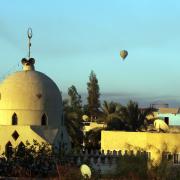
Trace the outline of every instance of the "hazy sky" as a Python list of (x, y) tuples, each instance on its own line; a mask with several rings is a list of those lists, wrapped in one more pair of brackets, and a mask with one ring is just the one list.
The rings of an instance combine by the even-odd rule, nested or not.
[[(101, 92), (141, 94), (146, 96), (174, 96), (180, 99), (180, 0), (70, 0), (4, 0), (0, 0), (0, 74), (1, 78), (9, 73), (21, 68), (17, 66), (22, 57), (27, 57), (27, 28), (31, 26), (33, 30), (32, 47), (32, 55), (36, 60), (36, 69), (45, 73), (55, 81), (63, 92), (66, 92), (68, 87), (75, 85), (79, 92), (86, 92), (86, 84), (91, 70), (94, 70), (99, 81)], [(129, 54), (125, 61), (120, 60), (119, 51), (123, 49), (128, 50)]]

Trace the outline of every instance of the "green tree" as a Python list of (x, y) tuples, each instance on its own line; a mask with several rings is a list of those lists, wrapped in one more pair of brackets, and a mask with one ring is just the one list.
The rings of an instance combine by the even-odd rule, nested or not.
[(55, 156), (56, 154), (52, 149), (50, 144), (44, 142), (40, 143), (39, 143), (35, 140), (32, 141), (34, 142), (30, 144), (27, 140), (26, 144), (20, 143), (16, 148), (12, 148), (13, 152), (12, 156), (4, 158), (5, 157), (0, 157), (1, 166), (0, 167), (1, 176), (6, 177), (46, 177), (51, 176), (56, 174), (56, 170), (55, 170), (57, 159)]
[(103, 117), (105, 121), (106, 122), (110, 121), (115, 118), (120, 118), (120, 115), (121, 105), (117, 103), (111, 101), (111, 102), (104, 101), (101, 107), (102, 111), (104, 116)]
[(77, 147), (77, 148), (81, 146), (83, 139), (82, 126), (81, 119), (79, 113), (72, 111), (72, 109), (69, 105), (68, 100), (63, 100), (63, 108), (64, 114), (65, 124), (67, 128), (68, 134), (69, 134), (71, 138), (72, 146)]
[(87, 132), (84, 140), (85, 142), (85, 148), (89, 150), (93, 149), (98, 150), (96, 149), (100, 149), (101, 133), (102, 128), (95, 128)]
[(73, 84), (69, 89), (68, 87), (68, 94), (70, 98), (70, 105), (72, 109), (72, 111), (79, 113), (83, 112), (82, 111), (82, 104), (81, 97), (78, 93), (76, 88)]
[(117, 164), (115, 174), (117, 175), (114, 175), (120, 179), (149, 179), (148, 176), (148, 167), (147, 165), (148, 163), (146, 155), (141, 155), (127, 154), (117, 159)]
[(143, 127), (146, 127), (147, 121), (147, 116), (149, 115), (153, 115), (154, 108), (151, 107), (142, 109), (141, 107), (140, 109), (137, 102), (129, 101), (129, 103), (125, 106), (121, 108), (121, 116), (124, 121), (125, 121), (127, 126), (130, 131), (135, 131), (139, 130)]
[(101, 108), (103, 113), (102, 119), (103, 118), (105, 123), (107, 124), (107, 128), (105, 129), (112, 130), (122, 130), (126, 129), (125, 124), (121, 116), (121, 107), (122, 107), (119, 103), (111, 102), (104, 101)]
[(89, 77), (89, 82), (87, 84), (88, 95), (87, 99), (88, 103), (88, 110), (91, 117), (95, 116), (97, 117), (99, 111), (100, 105), (100, 99), (99, 101), (100, 95), (98, 81), (98, 80), (95, 73), (92, 70)]

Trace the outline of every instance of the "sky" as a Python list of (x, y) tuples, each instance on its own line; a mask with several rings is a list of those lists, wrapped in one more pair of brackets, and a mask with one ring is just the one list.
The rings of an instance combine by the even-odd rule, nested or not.
[[(96, 73), (99, 83), (101, 93), (116, 94), (126, 97), (154, 98), (154, 100), (175, 101), (180, 102), (180, 4), (180, 0), (85, 0), (33, 0), (29, 1), (23, 0), (0, 0), (0, 78), (1, 80), (11, 73), (21, 69), (21, 59), (28, 56), (27, 30), (30, 26), (33, 31), (31, 54), (36, 60), (35, 68), (39, 71), (43, 72), (53, 79), (57, 84), (63, 93), (67, 92), (68, 87), (75, 85), (78, 91), (82, 93), (87, 92), (87, 83), (91, 69)], [(128, 56), (123, 62), (118, 53), (124, 49), (128, 51)]]

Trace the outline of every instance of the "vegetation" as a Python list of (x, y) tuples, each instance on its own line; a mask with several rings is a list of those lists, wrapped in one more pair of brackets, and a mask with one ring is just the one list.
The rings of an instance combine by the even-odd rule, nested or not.
[(101, 130), (103, 129), (99, 128), (94, 128), (96, 129), (93, 129), (87, 132), (85, 138), (84, 137), (85, 145), (86, 145), (85, 148), (89, 150), (95, 149), (93, 150), (99, 150), (100, 148), (101, 134)]
[(120, 179), (127, 180), (125, 179), (138, 180), (146, 179), (149, 180), (170, 180), (179, 180), (180, 178), (180, 170), (178, 166), (171, 166), (169, 161), (166, 159), (162, 160), (159, 166), (153, 167), (150, 168), (148, 164), (149, 163), (147, 157), (142, 155), (138, 155), (130, 154), (131, 155), (125, 154), (127, 155), (122, 156), (116, 160), (117, 165), (115, 170), (114, 172), (103, 175), (103, 178), (108, 179)]
[(179, 166), (172, 166), (170, 162), (168, 161), (170, 160), (165, 159), (161, 161), (160, 165), (152, 168), (148, 171), (148, 176), (152, 178), (150, 179), (158, 179), (163, 180), (165, 179), (170, 180), (168, 179), (173, 180), (179, 180), (180, 178), (180, 170)]
[[(98, 80), (95, 73), (91, 71), (88, 84), (87, 82), (88, 95), (87, 99), (89, 103), (82, 108), (82, 104), (81, 97), (78, 93), (76, 88), (73, 84), (68, 90), (68, 94), (70, 98), (70, 101), (66, 100), (64, 102), (64, 108), (66, 123), (67, 127), (68, 127), (70, 135), (74, 140), (75, 134), (81, 135), (79, 129), (81, 129), (81, 124), (82, 114), (86, 114), (91, 116), (91, 120), (95, 118), (97, 122), (99, 121), (103, 122), (107, 124), (107, 130), (115, 130), (138, 131), (144, 129), (142, 128), (146, 129), (147, 123), (147, 116), (153, 113), (154, 109), (150, 107), (145, 109), (139, 108), (138, 103), (130, 100), (126, 107), (118, 103), (104, 101), (102, 105), (101, 105), (99, 100), (100, 96)], [(74, 145), (81, 144), (80, 142), (75, 142)]]
[[(148, 124), (147, 121), (147, 116), (152, 114), (154, 110), (154, 109), (150, 107), (145, 109), (143, 109), (139, 108), (138, 103), (131, 101), (126, 105), (128, 106), (123, 106), (119, 103), (111, 102), (104, 101), (101, 108), (102, 111), (101, 116), (98, 117), (97, 122), (99, 121), (101, 122), (103, 121), (106, 125), (107, 126), (103, 128), (106, 130), (115, 130), (136, 131), (141, 131), (145, 130)], [(90, 149), (90, 148), (95, 149), (99, 149), (100, 147), (100, 135), (102, 128), (95, 128), (86, 133), (85, 140), (85, 148)]]
[[(95, 117), (96, 122), (103, 122), (108, 126), (104, 129), (111, 130), (139, 131), (146, 130), (147, 122), (147, 117), (153, 114), (154, 109), (150, 107), (148, 108), (140, 108), (137, 102), (129, 101), (127, 105), (125, 106), (115, 102), (110, 102), (104, 101), (101, 106), (99, 98), (100, 96), (98, 81), (94, 72), (92, 71), (89, 78), (89, 82), (87, 84), (88, 88), (88, 98), (87, 96), (88, 103), (82, 107), (81, 96), (79, 95), (75, 86), (71, 86), (68, 90), (68, 94), (71, 100), (63, 100), (64, 110), (64, 115), (67, 128), (72, 140), (73, 146), (80, 149), (81, 147), (83, 135), (82, 130), (82, 115), (88, 115), (91, 117), (91, 121)], [(116, 179), (116, 178), (129, 179), (154, 179), (158, 176), (159, 180), (162, 173), (169, 169), (168, 168), (167, 163), (163, 162), (159, 167), (152, 169), (147, 169), (147, 159), (138, 156), (133, 155), (129, 156), (125, 156), (121, 157), (118, 161), (118, 167), (115, 174), (109, 174), (108, 176), (104, 176), (104, 178), (112, 177)], [(101, 128), (96, 128), (86, 132), (86, 136), (84, 138), (85, 148), (89, 150), (96, 149), (100, 149)], [(72, 174), (76, 174), (79, 179), (79, 176), (75, 168)], [(170, 177), (170, 173), (166, 173), (167, 177)], [(66, 176), (66, 170), (63, 171), (65, 172), (64, 176)], [(67, 167), (62, 167), (61, 172), (63, 172), (62, 169)], [(177, 171), (177, 176), (179, 172)]]
[(101, 108), (103, 113), (103, 114), (102, 118), (103, 117), (105, 122), (107, 123), (112, 120), (115, 119), (120, 119), (120, 115), (121, 107), (123, 107), (119, 104), (111, 101), (111, 102), (104, 101)]
[(13, 177), (13, 180), (15, 177), (39, 179), (44, 178), (53, 179), (72, 180), (70, 179), (77, 180), (81, 180), (82, 178), (79, 167), (75, 164), (73, 163), (69, 163), (68, 157), (62, 156), (61, 152), (56, 149), (52, 149), (50, 145), (46, 143), (42, 143), (40, 144), (36, 141), (34, 140), (33, 144), (30, 144), (27, 140), (26, 145), (22, 145), (15, 148), (16, 149), (11, 148), (10, 154), (6, 154), (6, 156), (1, 156), (0, 159), (0, 175), (2, 179), (6, 179), (9, 177)]
[(56, 172), (54, 172), (56, 166), (56, 162), (53, 155), (53, 152), (50, 146), (46, 143), (39, 144), (35, 140), (33, 145), (29, 144), (29, 142), (26, 142), (26, 145), (20, 145), (22, 146), (15, 148), (17, 149), (12, 149), (11, 154), (8, 154), (5, 159), (5, 157), (1, 157), (0, 159), (1, 165), (0, 170), (0, 174), (1, 176), (28, 177), (37, 177), (54, 176)]
[(153, 115), (153, 111), (155, 110), (151, 107), (143, 109), (139, 107), (137, 102), (129, 101), (130, 102), (126, 105), (128, 106), (123, 106), (121, 109), (121, 116), (122, 118), (126, 124), (126, 127), (131, 131), (135, 131), (143, 129), (141, 128), (146, 128), (147, 122), (147, 116), (149, 115)]
[(143, 155), (135, 155), (131, 154), (133, 155), (125, 155), (120, 157), (117, 162), (117, 167), (115, 173), (114, 173), (116, 177), (119, 177), (129, 179), (148, 179), (147, 173), (148, 171), (148, 166), (147, 168), (148, 163), (147, 161), (147, 157)]
[(82, 102), (81, 97), (78, 93), (76, 88), (73, 84), (68, 90), (68, 94), (70, 98), (70, 106), (72, 111), (78, 113), (79, 113), (80, 116), (82, 113)]
[[(57, 166), (58, 176), (57, 180), (60, 180), (58, 179), (63, 180), (83, 180), (80, 170), (78, 166), (73, 164), (67, 164), (63, 165), (59, 165)], [(56, 178), (54, 179), (56, 180)]]
[(73, 84), (68, 90), (68, 94), (70, 98), (70, 103), (69, 100), (64, 100), (63, 103), (64, 118), (66, 127), (71, 138), (72, 146), (73, 147), (80, 148), (83, 140), (82, 123), (81, 119), (82, 115), (82, 106), (81, 97), (78, 93), (75, 86)]
[(125, 127), (125, 123), (122, 119), (121, 114), (122, 105), (119, 104), (114, 102), (110, 102), (104, 101), (104, 103), (103, 103), (101, 108), (103, 113), (102, 117), (104, 121), (107, 125), (107, 130), (123, 130), (127, 127)]
[(126, 105), (128, 106), (123, 106), (120, 104), (114, 102), (110, 102), (104, 101), (104, 102), (101, 109), (102, 109), (103, 115), (101, 118), (103, 118), (105, 123), (107, 124), (107, 129), (110, 130), (118, 130), (135, 131), (139, 131), (143, 129), (146, 129), (147, 124), (148, 126), (147, 119), (148, 115), (153, 115), (153, 113), (154, 109), (150, 107), (145, 109), (139, 108), (138, 104), (137, 102), (129, 101), (130, 102)]
[(98, 80), (95, 73), (92, 71), (91, 71), (89, 79), (89, 82), (87, 84), (88, 95), (87, 99), (88, 103), (88, 111), (90, 116), (93, 117), (97, 117), (99, 111), (100, 105), (100, 99), (99, 101), (100, 95), (98, 81)]
[[(79, 180), (83, 179), (81, 175), (79, 166), (74, 163), (74, 156), (70, 154), (69, 156), (61, 156), (61, 153), (54, 149), (46, 143), (39, 144), (35, 140), (33, 144), (29, 144), (29, 142), (26, 142), (26, 145), (12, 149), (13, 153), (9, 156), (0, 158), (0, 172), (1, 178), (6, 177), (15, 177), (28, 178), (26, 177), (35, 178), (47, 178), (51, 179), (74, 180)], [(136, 154), (138, 155), (130, 154), (125, 154), (124, 156), (116, 157), (116, 161), (113, 162), (118, 164), (112, 173), (102, 174), (98, 170), (94, 171), (92, 167), (92, 179), (131, 179), (138, 180), (145, 179), (149, 180), (154, 179), (169, 179), (176, 180), (180, 179), (180, 170), (178, 166), (170, 166), (169, 160), (164, 159), (159, 166), (150, 168), (148, 168), (148, 160), (146, 154)], [(86, 162), (90, 167), (92, 165), (87, 159)]]

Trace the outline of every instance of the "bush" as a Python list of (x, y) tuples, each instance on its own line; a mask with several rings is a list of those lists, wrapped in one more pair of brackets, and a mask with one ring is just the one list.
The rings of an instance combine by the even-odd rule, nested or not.
[(134, 179), (132, 178), (139, 179), (147, 179), (147, 173), (148, 169), (147, 164), (147, 160), (146, 156), (136, 155), (125, 155), (118, 159), (117, 163), (116, 176), (120, 177), (124, 177), (128, 179)]

